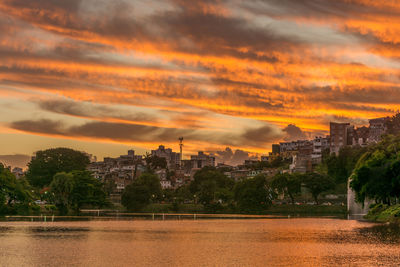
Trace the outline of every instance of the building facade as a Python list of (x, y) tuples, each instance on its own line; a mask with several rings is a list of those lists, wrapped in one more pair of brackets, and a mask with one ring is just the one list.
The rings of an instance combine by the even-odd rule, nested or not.
[(352, 141), (354, 133), (354, 126), (351, 126), (350, 123), (342, 123), (330, 122), (330, 153), (335, 153), (337, 156), (341, 148), (347, 145), (352, 145)]
[(369, 142), (372, 143), (376, 143), (380, 141), (381, 140), (381, 136), (386, 133), (387, 129), (387, 122), (391, 119), (388, 117), (384, 117), (382, 118), (378, 118), (369, 120)]
[(158, 157), (165, 158), (167, 165), (169, 169), (178, 169), (181, 163), (180, 154), (181, 153), (173, 152), (171, 148), (165, 148), (165, 146), (161, 145), (156, 150), (152, 150), (151, 153), (152, 156), (156, 156)]

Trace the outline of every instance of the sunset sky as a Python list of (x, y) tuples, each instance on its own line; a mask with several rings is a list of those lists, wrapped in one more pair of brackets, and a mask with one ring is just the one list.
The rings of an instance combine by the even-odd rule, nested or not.
[(154, 148), (161, 144), (179, 151), (178, 137), (183, 136), (185, 157), (199, 150), (210, 151), (224, 151), (228, 147), (252, 153), (265, 154), (270, 151), (272, 143), (327, 134), (330, 121), (350, 122), (358, 126), (368, 124), (368, 119), (394, 114), (400, 108), (400, 0), (208, 0), (204, 1), (174, 0), (115, 0), (0, 0), (0, 155), (31, 155), (35, 151), (52, 147), (63, 146), (85, 151), (100, 157), (121, 155), (132, 147), (139, 154)]

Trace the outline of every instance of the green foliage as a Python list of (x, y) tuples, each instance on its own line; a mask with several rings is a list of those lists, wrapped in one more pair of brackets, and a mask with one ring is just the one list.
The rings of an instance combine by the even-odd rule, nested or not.
[(309, 216), (313, 215), (317, 216), (318, 215), (330, 215), (343, 216), (347, 215), (347, 206), (335, 205), (328, 206), (318, 205), (273, 205), (268, 209), (267, 213), (269, 214), (294, 215), (292, 216), (305, 215)]
[(94, 206), (100, 208), (109, 204), (106, 198), (106, 194), (103, 190), (103, 186), (100, 181), (93, 177), (89, 171), (71, 171), (73, 181), (73, 185), (72, 190), (70, 196), (70, 202), (72, 206), (78, 214), (82, 206)]
[(397, 135), (400, 133), (400, 113), (398, 113), (392, 117), (386, 122), (387, 126), (387, 132), (388, 134)]
[(73, 171), (69, 173), (62, 172), (55, 175), (50, 187), (51, 196), (61, 216), (67, 214), (69, 209), (73, 209), (77, 215), (80, 210), (83, 206), (93, 206), (101, 208), (102, 207), (109, 204), (106, 198), (106, 194), (103, 189), (103, 185), (98, 180), (93, 177), (89, 171)]
[(112, 179), (108, 179), (106, 178), (103, 185), (104, 190), (109, 197), (112, 194), (116, 188), (116, 185), (114, 180)]
[(121, 202), (128, 210), (133, 211), (141, 211), (146, 205), (150, 204), (151, 200), (155, 200), (162, 197), (162, 193), (159, 179), (156, 175), (149, 173), (144, 173), (136, 180), (131, 184), (126, 187), (122, 195)]
[(363, 203), (366, 198), (373, 199), (377, 202), (381, 202), (391, 205), (391, 198), (396, 198), (400, 197), (400, 136), (394, 136), (388, 135), (381, 142), (371, 147), (360, 159), (351, 177), (350, 187), (356, 192), (356, 200)]
[(149, 173), (143, 173), (138, 179), (134, 181), (134, 184), (137, 185), (142, 185), (148, 188), (149, 192), (154, 199), (160, 199), (162, 196), (162, 192), (159, 177), (158, 179), (157, 175)]
[(259, 161), (249, 166), (247, 166), (254, 170), (258, 170), (266, 168), (280, 168), (290, 166), (288, 165), (292, 162), (291, 161), (290, 159), (283, 159), (283, 158), (279, 156), (274, 156), (271, 161)]
[(209, 204), (214, 201), (215, 197), (215, 192), (217, 188), (217, 185), (215, 180), (213, 180), (209, 179), (211, 180), (204, 180), (204, 181), (200, 183), (199, 188), (198, 194), (199, 198), (199, 201), (205, 205)]
[(224, 209), (223, 205), (219, 202), (211, 202), (204, 205), (204, 211), (208, 213), (221, 213), (225, 210)]
[(234, 188), (234, 198), (237, 203), (238, 207), (241, 212), (251, 213), (258, 212), (265, 210), (271, 203), (271, 191), (267, 184), (266, 177), (263, 175), (258, 175), (253, 178), (241, 181), (236, 184)]
[(167, 162), (165, 158), (156, 156), (154, 155), (147, 154), (145, 158), (147, 169), (148, 172), (152, 172), (157, 169), (159, 168), (162, 169), (166, 169), (167, 167)]
[(70, 173), (61, 172), (63, 173), (58, 173), (54, 176), (53, 180), (50, 185), (51, 190), (50, 191), (54, 197), (54, 201), (56, 206), (60, 213), (60, 215), (64, 215), (68, 213), (68, 206), (70, 205), (71, 199), (71, 195), (73, 190), (74, 182), (73, 175)]
[(180, 206), (179, 203), (175, 201), (175, 202), (172, 203), (172, 208), (171, 206), (172, 211), (177, 212), (181, 211), (180, 210)]
[(31, 190), (28, 183), (24, 180), (17, 180), (15, 176), (7, 169), (0, 163), (0, 215), (9, 214), (13, 214), (28, 215), (34, 213), (37, 208), (32, 201), (32, 197)]
[(333, 179), (326, 175), (324, 175), (317, 173), (307, 173), (301, 176), (302, 182), (309, 190), (311, 193), (316, 203), (318, 204), (318, 196), (322, 193), (329, 190), (334, 188), (335, 186)]
[(218, 188), (215, 192), (215, 198), (222, 201), (222, 202), (227, 203), (234, 198), (234, 194), (233, 191), (227, 188)]
[(291, 159), (283, 159), (282, 157), (278, 156), (274, 158), (273, 158), (270, 164), (270, 167), (273, 168), (278, 168), (287, 166), (291, 163)]
[(199, 204), (179, 204), (175, 202), (171, 203), (173, 204), (152, 203), (148, 205), (141, 210), (141, 212), (152, 213), (178, 213), (176, 212), (185, 213), (202, 213), (206, 212), (203, 205)]
[(31, 185), (37, 187), (41, 188), (47, 185), (50, 185), (55, 174), (61, 172), (69, 172), (77, 170), (85, 170), (87, 166), (90, 162), (88, 156), (81, 152), (77, 151), (67, 148), (57, 148), (53, 149), (49, 149), (37, 152), (35, 157), (31, 161), (28, 165), (28, 170), (26, 176)]
[(355, 146), (357, 147), (344, 147), (339, 151), (339, 155), (337, 156), (334, 154), (324, 154), (323, 161), (319, 168), (324, 170), (324, 173), (328, 175), (334, 179), (336, 183), (340, 184), (341, 183), (347, 183), (348, 179), (350, 176), (356, 164), (360, 158), (368, 149), (365, 147)]
[(205, 167), (195, 173), (194, 179), (191, 183), (189, 188), (192, 194), (197, 194), (199, 198), (199, 201), (205, 205), (211, 204), (212, 202), (216, 201), (218, 196), (223, 198), (218, 198), (224, 201), (230, 201), (229, 197), (230, 195), (226, 193), (226, 190), (232, 190), (234, 182), (231, 178), (229, 178), (219, 171), (213, 167)]
[[(168, 201), (168, 200), (170, 201), (174, 199), (175, 196), (176, 200), (177, 201), (180, 203), (185, 202), (185, 200), (190, 200), (194, 199), (195, 194), (192, 194), (189, 188), (189, 185), (183, 185), (175, 190), (175, 192), (170, 192), (170, 194), (166, 195), (169, 197), (165, 199)], [(197, 194), (196, 197), (197, 199)]]
[(372, 205), (366, 217), (367, 219), (382, 222), (399, 222), (400, 220), (400, 206), (399, 204), (390, 206), (385, 204), (380, 203), (378, 204)]
[(270, 183), (271, 187), (281, 194), (288, 194), (294, 206), (294, 196), (299, 193), (301, 192), (301, 187), (302, 177), (297, 174), (293, 174), (286, 173), (282, 174), (278, 174), (273, 177), (270, 181)]
[(146, 186), (142, 185), (131, 184), (126, 187), (122, 195), (121, 202), (129, 211), (141, 211), (144, 207), (150, 203), (150, 201), (151, 195), (149, 190)]

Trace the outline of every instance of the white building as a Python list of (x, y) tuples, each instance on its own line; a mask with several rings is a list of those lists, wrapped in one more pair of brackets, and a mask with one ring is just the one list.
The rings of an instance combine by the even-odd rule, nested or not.
[(321, 163), (322, 158), (322, 154), (325, 150), (330, 148), (330, 144), (329, 139), (328, 137), (315, 137), (312, 141), (313, 150), (311, 155), (312, 161), (313, 164), (317, 164)]

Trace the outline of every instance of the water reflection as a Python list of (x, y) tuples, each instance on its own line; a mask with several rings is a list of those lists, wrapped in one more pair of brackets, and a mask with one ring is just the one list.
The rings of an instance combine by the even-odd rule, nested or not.
[(400, 244), (400, 225), (396, 224), (379, 224), (371, 227), (360, 228), (358, 231), (360, 235), (367, 239), (372, 240), (374, 241), (372, 242)]
[(12, 227), (2, 226), (0, 226), (0, 234), (5, 233), (10, 233), (8, 232), (12, 231)]
[(131, 221), (84, 221), (44, 223), (34, 222), (0, 222), (0, 265), (11, 266), (63, 266), (67, 265), (88, 266), (237, 266), (336, 266), (340, 265), (351, 266), (392, 266), (400, 261), (400, 228), (395, 225), (379, 225), (349, 220), (305, 218), (299, 219), (220, 220), (152, 221), (137, 220)]

